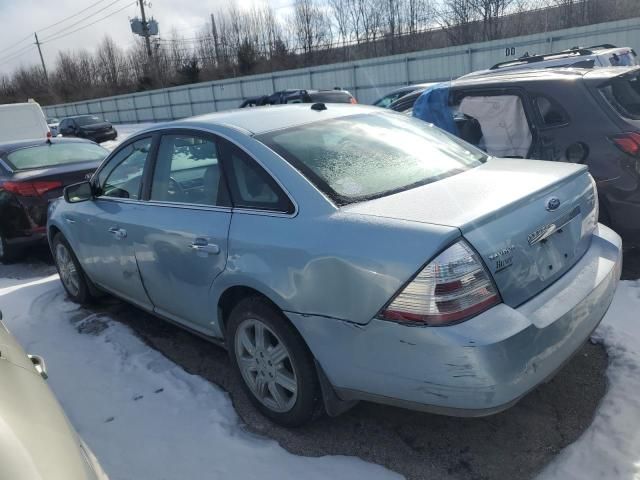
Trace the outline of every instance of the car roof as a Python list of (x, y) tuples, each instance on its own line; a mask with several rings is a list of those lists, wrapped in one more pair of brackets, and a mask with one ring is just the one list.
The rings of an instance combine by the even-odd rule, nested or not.
[(622, 67), (606, 67), (594, 69), (575, 68), (567, 67), (543, 68), (497, 71), (479, 76), (462, 77), (452, 82), (452, 86), (468, 86), (510, 82), (512, 83), (523, 82), (540, 81), (545, 82), (557, 80), (561, 81), (576, 80), (584, 77), (606, 79), (611, 78), (635, 71), (640, 71), (640, 66)]
[[(19, 149), (23, 148), (39, 146), (44, 146), (48, 144), (48, 140), (39, 138), (37, 139), (23, 140), (12, 142), (0, 142), (0, 155), (4, 155)], [(65, 137), (57, 138), (50, 138), (51, 144), (74, 143), (89, 143), (93, 144), (94, 142), (85, 139), (70, 137)]]
[[(219, 112), (192, 117), (162, 124), (162, 128), (173, 127), (205, 127), (213, 125), (218, 125), (230, 127), (243, 131), (248, 134), (259, 134), (323, 120), (337, 118), (351, 115), (367, 113), (380, 113), (381, 109), (377, 107), (351, 104), (325, 103), (327, 109), (319, 111), (312, 109), (313, 103), (303, 103), (301, 104), (275, 105), (257, 109), (237, 109)], [(144, 131), (154, 131), (154, 127)]]

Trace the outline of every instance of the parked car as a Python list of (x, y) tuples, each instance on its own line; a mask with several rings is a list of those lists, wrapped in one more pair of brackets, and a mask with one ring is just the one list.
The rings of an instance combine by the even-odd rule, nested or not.
[(73, 428), (46, 382), (47, 372), (44, 360), (36, 355), (27, 355), (2, 322), (2, 315), (0, 311), (0, 377), (2, 381), (0, 392), (0, 478), (15, 480), (48, 479), (81, 480), (109, 480), (95, 456)]
[[(598, 69), (552, 69), (509, 72), (459, 79), (447, 84), (449, 91), (449, 106), (455, 119), (459, 136), (495, 156), (508, 156), (587, 164), (599, 186), (601, 221), (613, 228), (631, 245), (640, 244), (640, 132), (640, 67), (612, 67)], [(389, 108), (406, 112), (411, 110), (420, 93), (416, 92), (397, 101)]]
[(113, 125), (100, 117), (93, 115), (78, 115), (80, 116), (66, 117), (60, 122), (58, 132), (64, 136), (70, 136), (84, 138), (100, 143), (109, 140), (115, 140), (118, 134)]
[(5, 262), (15, 260), (28, 246), (46, 242), (46, 219), (48, 203), (61, 195), (64, 187), (89, 177), (109, 152), (96, 144), (85, 140), (57, 138), (49, 141), (42, 139), (0, 144), (0, 261)]
[(47, 117), (47, 124), (51, 133), (51, 136), (56, 137), (58, 134), (59, 125), (60, 121), (58, 118), (53, 117), (49, 117), (48, 119)]
[(419, 90), (423, 90), (427, 88), (436, 84), (437, 83), (431, 82), (433, 83), (425, 83), (409, 85), (398, 88), (388, 93), (374, 102), (373, 105), (378, 107), (387, 108), (394, 102), (400, 98), (406, 95)]
[(159, 125), (127, 139), (105, 161), (90, 180), (65, 188), (65, 197), (52, 204), (48, 225), (49, 240), (64, 288), (73, 301), (84, 303), (102, 289), (225, 345), (251, 399), (264, 414), (280, 424), (292, 426), (309, 422), (321, 401), (329, 414), (337, 414), (361, 399), (454, 415), (486, 415), (507, 408), (558, 369), (583, 344), (606, 312), (620, 276), (621, 241), (615, 232), (598, 223), (597, 190), (584, 165), (495, 158), (422, 121), (375, 107), (313, 104), (224, 112)]
[(5, 142), (15, 142), (23, 140), (39, 139), (44, 140), (51, 135), (45, 116), (39, 104), (35, 102), (31, 101), (29, 102), (0, 105), (0, 138), (0, 143)]
[(353, 104), (357, 103), (356, 99), (348, 91), (336, 88), (332, 90), (314, 90), (294, 89), (279, 91), (269, 95), (253, 97), (245, 100), (239, 107), (240, 108), (270, 105), (298, 103), (314, 103), (318, 102), (327, 103), (349, 103)]
[(640, 65), (635, 50), (629, 47), (619, 47), (609, 44), (604, 44), (588, 47), (574, 47), (559, 52), (534, 55), (526, 54), (516, 59), (508, 60), (494, 65), (489, 69), (472, 72), (460, 78), (465, 78), (506, 71), (530, 69), (568, 67), (579, 68), (598, 68), (616, 66), (635, 66)]

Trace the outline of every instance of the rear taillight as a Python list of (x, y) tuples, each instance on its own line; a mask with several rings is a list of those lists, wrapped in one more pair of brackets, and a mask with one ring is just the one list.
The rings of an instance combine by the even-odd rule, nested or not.
[(636, 132), (629, 132), (609, 137), (612, 142), (621, 150), (626, 153), (635, 157), (640, 157), (640, 133)]
[(466, 241), (460, 240), (440, 254), (423, 269), (392, 301), (380, 314), (383, 319), (413, 324), (438, 325), (445, 325), (464, 321), (500, 302), (500, 298), (487, 270), (479, 257)]
[(356, 104), (358, 103), (356, 99), (353, 97), (351, 97), (350, 102), (352, 104)]
[(2, 188), (17, 195), (32, 197), (41, 196), (50, 191), (62, 187), (62, 181), (7, 181), (2, 184)]

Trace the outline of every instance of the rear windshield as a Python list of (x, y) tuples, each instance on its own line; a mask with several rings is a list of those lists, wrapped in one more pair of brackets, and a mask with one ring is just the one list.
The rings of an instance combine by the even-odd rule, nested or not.
[(466, 143), (421, 120), (392, 113), (378, 113), (356, 115), (323, 121), (268, 133), (255, 137), (274, 150), (301, 172), (320, 189), (340, 205), (383, 196), (430, 183), (480, 165), (486, 158), (486, 154)]
[(97, 116), (84, 116), (80, 117), (76, 117), (74, 120), (76, 124), (81, 126), (85, 125), (89, 125), (98, 123), (102, 123), (105, 121), (104, 120)]
[(609, 63), (613, 66), (633, 66), (638, 65), (637, 57), (634, 49), (629, 51), (620, 53), (614, 53), (609, 56)]
[(633, 76), (623, 76), (617, 77), (612, 80), (606, 85), (600, 88), (600, 92), (609, 104), (621, 115), (629, 119), (640, 120), (640, 75), (637, 74)]
[(109, 152), (105, 149), (97, 145), (89, 143), (66, 143), (64, 144), (55, 144), (22, 148), (9, 154), (6, 159), (12, 169), (17, 170), (40, 168), (86, 161), (101, 161), (106, 157)]

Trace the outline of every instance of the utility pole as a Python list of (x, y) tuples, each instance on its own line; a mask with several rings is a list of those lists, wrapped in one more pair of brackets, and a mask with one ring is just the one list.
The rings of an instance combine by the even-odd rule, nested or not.
[(34, 33), (35, 39), (35, 43), (37, 46), (39, 53), (45, 78), (48, 83), (48, 76), (45, 63), (43, 57), (43, 55), (41, 49), (41, 44), (38, 39), (37, 33), (35, 31)]
[(149, 58), (152, 58), (152, 52), (150, 40), (149, 26), (148, 25), (144, 8), (144, 0), (138, 0), (139, 6), (140, 4), (141, 15), (143, 34), (142, 34), (145, 39), (146, 47)]
[(211, 14), (212, 33), (214, 42), (214, 48), (216, 60), (216, 63), (219, 68), (220, 65), (220, 61), (219, 46), (217, 30), (217, 29), (213, 12)]

